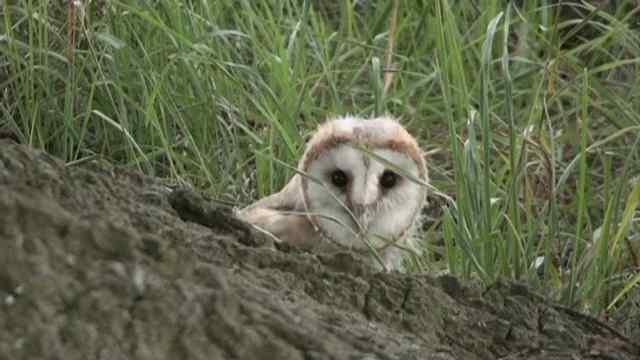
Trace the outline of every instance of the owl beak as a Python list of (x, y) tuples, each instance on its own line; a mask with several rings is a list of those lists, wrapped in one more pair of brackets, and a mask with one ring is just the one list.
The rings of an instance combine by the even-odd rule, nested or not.
[(354, 217), (358, 220), (360, 220), (365, 210), (365, 206), (360, 204), (353, 204), (352, 207), (351, 211), (353, 212)]
[(366, 231), (366, 230), (368, 226), (368, 220), (366, 214), (366, 206), (361, 204), (355, 204), (351, 206), (351, 211), (352, 213), (354, 218), (353, 220), (358, 223), (360, 229), (358, 230), (362, 231)]
[[(377, 186), (377, 182), (366, 182), (364, 185), (365, 191), (360, 191), (353, 193), (350, 199), (350, 209), (354, 217), (354, 221), (358, 222), (361, 231), (366, 231), (370, 220), (368, 210), (376, 201), (378, 194), (376, 186)], [(373, 186), (369, 184), (375, 184)]]

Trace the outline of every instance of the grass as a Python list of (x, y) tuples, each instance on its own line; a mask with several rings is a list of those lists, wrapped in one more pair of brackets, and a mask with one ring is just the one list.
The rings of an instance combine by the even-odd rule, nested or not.
[(519, 279), (545, 291), (560, 302), (596, 314), (613, 313), (638, 289), (640, 240), (637, 205), (640, 200), (640, 105), (639, 98), (640, 27), (635, 19), (639, 9), (630, 1), (596, 7), (585, 3), (530, 1), (518, 5), (492, 0), (479, 7), (466, 1), (272, 1), (79, 1), (76, 6), (54, 1), (4, 1), (0, 6), (0, 130), (25, 143), (44, 149), (73, 164), (96, 158), (139, 168), (147, 173), (193, 184), (219, 198), (243, 204), (280, 189), (292, 174), (297, 159), (310, 132), (326, 118), (348, 113), (369, 116), (387, 112), (396, 115), (419, 139), (427, 154), (433, 186), (454, 200), (432, 196), (424, 263), (431, 270), (446, 269), (464, 278), (478, 278), (488, 285), (500, 279)]

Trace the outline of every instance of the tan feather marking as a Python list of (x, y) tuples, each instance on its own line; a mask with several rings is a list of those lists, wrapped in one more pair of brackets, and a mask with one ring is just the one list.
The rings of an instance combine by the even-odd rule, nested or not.
[(246, 221), (273, 235), (281, 241), (304, 249), (310, 250), (318, 244), (318, 239), (317, 232), (304, 214), (299, 215), (285, 214), (279, 211), (265, 208), (255, 208), (246, 215), (245, 219)]
[(357, 145), (366, 145), (374, 149), (389, 149), (401, 153), (407, 154), (417, 165), (420, 177), (424, 179), (426, 174), (426, 166), (424, 157), (417, 143), (403, 128), (399, 127), (396, 131), (396, 136), (391, 136), (392, 140), (375, 138), (369, 138), (365, 139), (362, 134), (355, 139), (347, 134), (327, 134), (321, 130), (310, 141), (306, 151), (299, 166), (300, 170), (308, 169), (310, 163), (318, 159), (320, 155), (331, 149), (343, 144), (349, 143), (353, 143)]

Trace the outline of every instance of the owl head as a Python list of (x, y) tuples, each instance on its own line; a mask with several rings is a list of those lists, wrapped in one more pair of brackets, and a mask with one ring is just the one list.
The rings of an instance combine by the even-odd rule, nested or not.
[(387, 117), (368, 119), (353, 117), (343, 117), (323, 123), (312, 136), (298, 165), (299, 172), (282, 191), (244, 209), (243, 218), (287, 242), (303, 244), (310, 248), (320, 249), (329, 244), (364, 252), (374, 248), (380, 253), (386, 267), (398, 268), (402, 259), (401, 247), (412, 247), (412, 232), (426, 199), (427, 168), (423, 154), (414, 138), (394, 119)]

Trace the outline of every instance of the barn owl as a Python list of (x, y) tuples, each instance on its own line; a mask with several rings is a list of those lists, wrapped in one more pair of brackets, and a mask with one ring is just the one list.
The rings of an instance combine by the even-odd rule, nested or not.
[(394, 269), (401, 270), (403, 254), (408, 249), (415, 250), (413, 233), (426, 198), (427, 169), (423, 154), (414, 138), (394, 119), (387, 117), (364, 119), (356, 117), (344, 117), (328, 121), (320, 126), (309, 141), (298, 165), (298, 171), (281, 191), (262, 199), (238, 212), (239, 217), (280, 240), (295, 246), (314, 251), (342, 248), (371, 253), (374, 248), (378, 256), (372, 257), (372, 261), (387, 270)]

